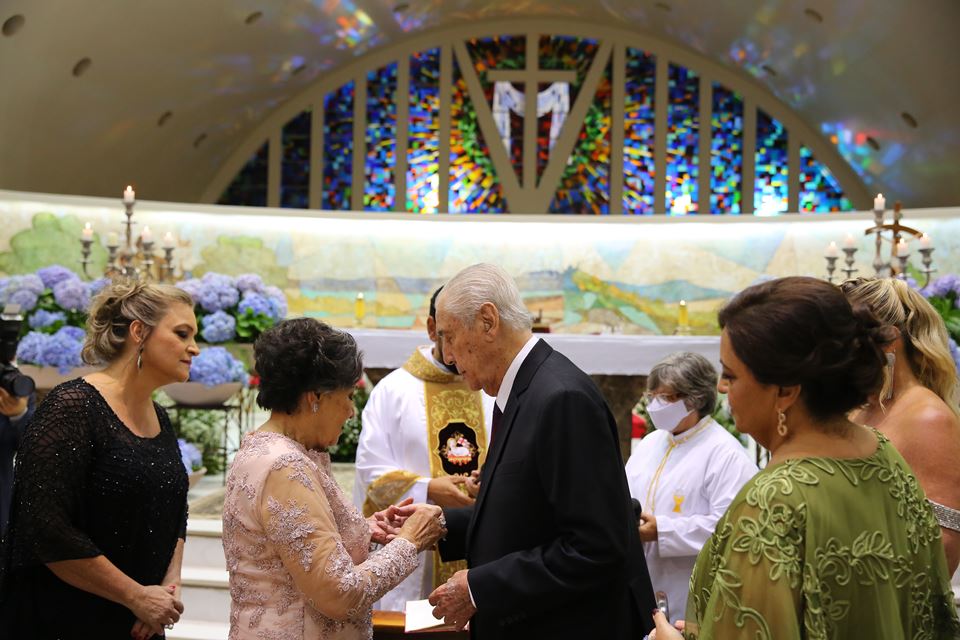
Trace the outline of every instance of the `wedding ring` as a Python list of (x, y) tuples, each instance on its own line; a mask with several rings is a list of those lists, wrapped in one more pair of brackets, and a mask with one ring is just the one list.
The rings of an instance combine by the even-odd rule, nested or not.
[(438, 519), (439, 523), (442, 528), (446, 528), (446, 522), (444, 514), (441, 512)]

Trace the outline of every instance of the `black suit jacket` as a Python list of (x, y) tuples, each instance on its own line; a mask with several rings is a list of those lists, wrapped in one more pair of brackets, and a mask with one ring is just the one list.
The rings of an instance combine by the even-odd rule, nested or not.
[(637, 640), (653, 627), (651, 613), (656, 606), (630, 501), (615, 421), (598, 389), (587, 375), (542, 340), (535, 345), (519, 369), (508, 400), (496, 440), (488, 454), (476, 503), (470, 508), (445, 510), (449, 536), (439, 547), (444, 560), (467, 558), (469, 568), (468, 581), (478, 610), (471, 621), (471, 636), (477, 640), (550, 638), (565, 639)]

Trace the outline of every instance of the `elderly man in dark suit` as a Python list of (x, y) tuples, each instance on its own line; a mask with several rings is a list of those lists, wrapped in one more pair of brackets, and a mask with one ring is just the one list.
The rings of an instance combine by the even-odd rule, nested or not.
[(615, 421), (598, 389), (584, 372), (532, 334), (530, 316), (511, 277), (499, 267), (479, 263), (463, 270), (447, 283), (437, 302), (437, 331), (447, 362), (455, 365), (469, 386), (496, 397), (491, 442), (476, 503), (472, 507), (444, 510), (449, 532), (439, 551), (445, 560), (466, 558), (469, 566), (430, 594), (435, 616), (462, 628), (469, 622), (471, 634), (476, 640), (549, 638), (570, 639), (637, 640), (652, 628), (650, 612), (656, 607), (625, 477)]

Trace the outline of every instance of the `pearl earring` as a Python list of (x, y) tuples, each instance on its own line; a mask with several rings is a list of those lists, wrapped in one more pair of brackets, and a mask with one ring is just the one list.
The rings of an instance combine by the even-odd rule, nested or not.
[(312, 405), (312, 411), (313, 413), (317, 413), (319, 409), (319, 405), (318, 402), (314, 402)]

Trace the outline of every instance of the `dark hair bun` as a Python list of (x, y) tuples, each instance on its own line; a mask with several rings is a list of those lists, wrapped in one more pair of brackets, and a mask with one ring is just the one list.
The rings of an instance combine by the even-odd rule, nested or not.
[(821, 280), (804, 277), (787, 277), (755, 285), (738, 294), (719, 313), (719, 323), (726, 331), (734, 351), (761, 383), (782, 386), (800, 385), (802, 398), (811, 414), (820, 419), (836, 417), (862, 404), (882, 385), (885, 357), (880, 347), (890, 341), (891, 328), (881, 324), (865, 305), (852, 308), (838, 288)]

